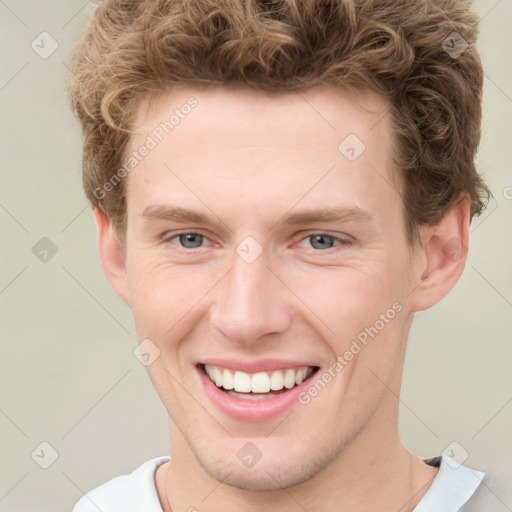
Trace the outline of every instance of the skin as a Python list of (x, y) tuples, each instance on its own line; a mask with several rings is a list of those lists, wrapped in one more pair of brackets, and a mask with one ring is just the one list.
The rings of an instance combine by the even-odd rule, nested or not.
[[(108, 218), (96, 210), (99, 252), (105, 272), (114, 290), (133, 311), (139, 341), (149, 338), (160, 350), (160, 356), (146, 368), (168, 413), (172, 461), (159, 467), (154, 478), (163, 510), (235, 511), (356, 510), (414, 510), (438, 472), (401, 445), (398, 432), (398, 401), (407, 340), (414, 313), (437, 304), (452, 288), (462, 273), (466, 257), (451, 261), (442, 249), (455, 237), (467, 246), (470, 217), (468, 199), (463, 198), (445, 214), (439, 225), (420, 228), (420, 243), (411, 247), (406, 236), (400, 181), (393, 165), (393, 139), (385, 100), (372, 93), (351, 93), (322, 86), (300, 93), (275, 94), (210, 86), (205, 89), (179, 87), (141, 102), (130, 147), (139, 148), (154, 128), (193, 95), (199, 103), (128, 176), (126, 247), (122, 251)], [(288, 415), (264, 422), (239, 422), (220, 412), (203, 392), (195, 364), (208, 357), (251, 359), (299, 357), (325, 370), (348, 349), (356, 336), (374, 323), (396, 302), (403, 308), (308, 405), (295, 404)], [(286, 214), (328, 207), (359, 208), (370, 217), (289, 225), (282, 222)], [(154, 205), (173, 205), (203, 213), (211, 219), (210, 225), (147, 217), (142, 212)], [(337, 148), (348, 134), (356, 134), (367, 148), (355, 161), (349, 161)], [(264, 251), (250, 264), (236, 253), (238, 244), (251, 235)], [(235, 455), (249, 441), (263, 454), (252, 468), (246, 468)], [(200, 248), (185, 248), (176, 233), (195, 232), (205, 235)], [(322, 233), (333, 236), (320, 250), (309, 235)]]

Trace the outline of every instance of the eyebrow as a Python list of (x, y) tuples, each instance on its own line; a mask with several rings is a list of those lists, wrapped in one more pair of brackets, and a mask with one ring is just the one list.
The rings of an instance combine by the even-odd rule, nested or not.
[(194, 223), (206, 225), (210, 225), (214, 223), (205, 215), (199, 212), (179, 207), (168, 205), (153, 205), (145, 208), (140, 216), (150, 219), (157, 219), (173, 221), (184, 223)]
[[(310, 210), (304, 210), (289, 212), (282, 217), (274, 226), (279, 225), (289, 225), (312, 224), (326, 222), (346, 222), (354, 220), (365, 221), (371, 221), (376, 217), (372, 213), (357, 207), (328, 207)], [(181, 223), (194, 223), (208, 226), (212, 226), (216, 223), (212, 219), (203, 213), (176, 206), (160, 204), (146, 207), (142, 212), (141, 216), (148, 219), (157, 219), (173, 221)]]
[(291, 225), (302, 224), (312, 224), (322, 222), (345, 222), (355, 220), (370, 221), (374, 219), (374, 215), (371, 213), (357, 207), (329, 207), (311, 210), (304, 210), (286, 214), (278, 223)]

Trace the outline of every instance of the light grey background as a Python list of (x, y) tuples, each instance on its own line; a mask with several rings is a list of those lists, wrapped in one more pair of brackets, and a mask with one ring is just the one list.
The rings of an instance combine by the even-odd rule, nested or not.
[[(169, 453), (166, 415), (141, 363), (132, 355), (136, 342), (131, 313), (110, 289), (102, 273), (96, 251), (96, 230), (81, 187), (81, 133), (69, 110), (64, 93), (70, 49), (83, 28), (94, 4), (76, 0), (43, 1), (29, 0), (0, 0), (1, 39), (0, 52), (1, 159), (0, 222), (2, 233), (2, 259), (0, 277), (1, 336), (1, 391), (0, 412), (1, 450), (0, 511), (47, 511), (70, 510), (82, 493), (119, 474), (131, 471), (147, 459)], [(474, 5), (481, 17), (480, 49), (486, 71), (483, 135), (478, 164), (495, 196), (486, 213), (473, 223), (466, 271), (456, 289), (437, 307), (417, 315), (410, 340), (404, 378), (400, 423), (403, 442), (419, 455), (432, 456), (451, 449), (458, 458), (467, 455), (466, 464), (481, 470), (511, 466), (512, 432), (512, 189), (510, 124), (512, 117), (512, 76), (510, 63), (512, 4), (509, 0), (479, 0)], [(33, 245), (46, 236), (58, 247), (55, 255), (44, 264), (32, 252)], [(30, 47), (33, 39), (44, 52), (51, 48), (49, 38), (42, 45), (40, 33), (47, 31), (60, 46), (45, 60)], [(39, 464), (50, 463), (53, 449), (59, 457), (45, 470)]]

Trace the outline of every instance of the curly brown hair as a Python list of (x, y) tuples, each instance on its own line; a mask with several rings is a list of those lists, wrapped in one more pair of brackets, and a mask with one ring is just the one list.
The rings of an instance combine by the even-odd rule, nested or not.
[(373, 91), (387, 98), (398, 151), (396, 162), (401, 179), (408, 238), (412, 244), (417, 237), (419, 225), (436, 225), (447, 210), (464, 194), (470, 198), (472, 216), (482, 213), (490, 193), (476, 170), (475, 161), (480, 135), (483, 72), (476, 46), (478, 19), (466, 0), (105, 0), (95, 11), (91, 21), (74, 50), (68, 91), (72, 107), (81, 123), (85, 138), (83, 149), (83, 183), (88, 200), (110, 218), (123, 247), (126, 228), (125, 179), (102, 196), (94, 192), (114, 177), (126, 157), (134, 117), (141, 100), (176, 85), (220, 84), (270, 91), (300, 91), (322, 84)]

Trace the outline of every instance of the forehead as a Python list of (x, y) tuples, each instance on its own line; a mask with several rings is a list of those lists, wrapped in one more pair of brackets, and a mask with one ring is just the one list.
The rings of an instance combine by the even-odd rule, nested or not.
[[(387, 137), (389, 130), (389, 119), (385, 119), (389, 106), (387, 100), (373, 92), (348, 90), (322, 85), (300, 92), (273, 92), (240, 88), (230, 88), (211, 85), (202, 89), (191, 87), (178, 87), (141, 99), (134, 124), (134, 129), (142, 135), (155, 131), (164, 138), (179, 141), (180, 149), (198, 151), (210, 140), (218, 144), (224, 136), (235, 130), (237, 137), (222, 142), (249, 147), (259, 143), (272, 143), (279, 134), (279, 147), (284, 150), (290, 147), (296, 152), (296, 143), (303, 138), (311, 140), (312, 145), (318, 146), (322, 144), (329, 150), (336, 149), (340, 138), (349, 133), (358, 134), (361, 139), (368, 138), (373, 130), (379, 138)], [(209, 132), (208, 140), (200, 139), (201, 132)], [(284, 138), (283, 128), (290, 137)], [(196, 136), (189, 137), (191, 130)]]
[(130, 151), (137, 151), (151, 139), (151, 149), (128, 178), (128, 204), (136, 202), (139, 212), (151, 202), (166, 202), (177, 199), (198, 205), (197, 198), (206, 193), (212, 203), (220, 203), (235, 192), (242, 202), (238, 205), (232, 197), (231, 207), (257, 207), (263, 203), (288, 208), (299, 199), (304, 207), (310, 202), (347, 202), (359, 207), (384, 206), (397, 195), (396, 175), (392, 164), (393, 146), (387, 101), (375, 93), (347, 91), (325, 86), (313, 88), (303, 92), (279, 93), (210, 86), (204, 88), (178, 87), (142, 101), (136, 117)]

